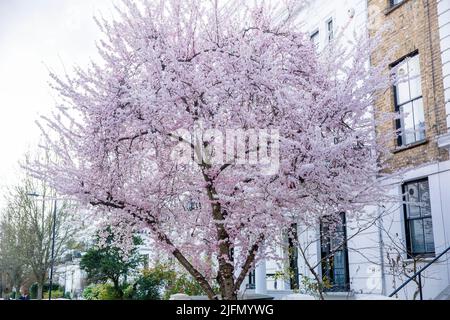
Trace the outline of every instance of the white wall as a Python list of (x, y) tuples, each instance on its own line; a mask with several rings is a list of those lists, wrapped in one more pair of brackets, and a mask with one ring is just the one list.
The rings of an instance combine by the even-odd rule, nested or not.
[[(366, 0), (341, 0), (337, 1), (323, 0), (315, 0), (310, 2), (309, 6), (300, 11), (297, 17), (300, 29), (307, 34), (311, 35), (319, 30), (319, 51), (324, 49), (328, 43), (327, 23), (331, 18), (333, 21), (335, 38), (342, 33), (343, 41), (350, 40), (354, 40), (354, 33), (363, 32), (366, 30), (367, 10)], [(307, 255), (310, 262), (316, 262), (320, 254), (320, 245), (317, 240), (319, 236), (318, 231), (310, 228), (306, 230), (300, 226), (298, 232), (300, 241), (307, 243), (316, 242), (312, 245), (308, 246)], [(364, 279), (363, 282), (372, 275), (370, 273), (370, 263), (362, 264), (357, 254), (349, 254), (350, 269), (355, 280), (359, 283), (358, 279)], [(375, 254), (379, 251), (376, 246), (377, 232), (373, 230), (367, 230), (367, 232), (361, 234), (355, 241), (359, 243), (363, 241), (367, 242), (366, 246), (373, 248), (373, 252), (369, 253), (375, 259), (380, 257)], [(273, 274), (277, 272), (283, 272), (284, 267), (280, 261), (269, 260), (266, 264), (268, 274)], [(312, 278), (312, 274), (306, 266), (299, 254), (299, 273)], [(289, 290), (290, 286), (288, 281), (277, 280), (277, 290)], [(275, 290), (274, 281), (268, 278), (267, 285), (267, 290)], [(314, 271), (321, 273), (320, 266)]]
[(450, 129), (450, 0), (438, 0), (438, 18), (440, 38), (440, 42), (441, 54), (443, 66), (443, 73), (445, 96), (446, 103), (447, 121), (447, 125)]
[[(347, 221), (348, 250), (351, 289), (357, 293), (390, 294), (394, 289), (394, 279), (390, 274), (390, 266), (387, 260), (387, 253), (391, 238), (405, 241), (405, 230), (403, 218), (403, 206), (399, 203), (384, 203), (385, 209), (375, 208), (367, 208), (367, 214), (362, 220), (356, 221), (351, 219)], [(298, 16), (301, 28), (305, 33), (311, 34), (318, 30), (320, 39), (319, 50), (323, 49), (327, 44), (327, 29), (326, 23), (331, 17), (334, 23), (335, 35), (344, 30), (343, 37), (352, 40), (354, 31), (359, 32), (365, 32), (367, 17), (367, 0), (347, 0), (343, 1), (315, 0), (305, 9)], [(391, 195), (401, 200), (401, 186), (403, 182), (428, 177), (429, 181), (435, 246), (437, 255), (450, 245), (450, 161), (431, 164), (411, 170), (405, 174), (403, 181), (387, 180), (386, 185)], [(450, 0), (438, 0), (438, 8), (444, 77), (444, 84), (447, 103), (447, 113), (450, 128)], [(450, 254), (440, 262), (433, 265), (424, 275), (424, 299), (434, 298), (450, 284)], [(373, 221), (373, 217), (383, 213), (382, 222), (383, 228), (376, 224), (371, 225), (362, 232), (358, 231), (360, 227)], [(316, 237), (318, 233), (313, 230), (304, 233), (300, 230), (300, 241), (307, 242)], [(308, 255), (312, 262), (320, 255), (320, 249), (318, 245), (309, 247)], [(410, 298), (415, 290), (413, 283), (399, 293), (399, 298)], [(267, 273), (274, 273), (282, 270), (278, 263), (273, 261), (267, 261)], [(311, 275), (299, 256), (299, 274)], [(397, 287), (403, 283), (406, 277), (396, 277), (395, 281)], [(278, 285), (278, 290), (289, 289), (289, 283)], [(268, 290), (273, 289), (273, 281), (268, 281)], [(390, 232), (390, 238), (384, 234), (383, 229)], [(354, 9), (354, 16), (350, 19), (350, 14)]]
[[(367, 4), (366, 0), (341, 0), (337, 1), (323, 0), (316, 0), (311, 1), (310, 6), (299, 13), (298, 17), (301, 30), (310, 35), (319, 30), (320, 45), (318, 49), (322, 49), (328, 44), (327, 33), (327, 21), (332, 17), (335, 29), (334, 30), (335, 36), (343, 31), (344, 39), (353, 40), (353, 32), (361, 32), (366, 29), (367, 15)], [(351, 12), (354, 12), (353, 17), (349, 16)]]
[[(406, 173), (401, 181), (388, 180), (387, 187), (392, 195), (397, 195), (401, 198), (401, 183), (424, 178), (428, 178), (430, 190), (430, 200), (432, 216), (434, 241), (436, 256), (445, 250), (450, 244), (450, 161), (436, 163), (425, 165), (411, 170)], [(384, 275), (384, 293), (389, 294), (392, 292), (407, 279), (406, 275), (394, 278), (390, 271), (390, 266), (386, 256), (389, 247), (392, 243), (392, 239), (398, 236), (404, 247), (405, 235), (405, 225), (403, 207), (398, 205), (385, 205), (390, 209), (388, 214), (383, 217), (383, 225), (385, 230), (389, 231), (390, 237), (384, 231), (382, 234), (382, 240), (384, 244), (384, 251), (383, 258), (385, 274)], [(448, 255), (433, 265), (424, 273), (423, 281), (424, 287), (424, 299), (433, 299), (448, 286), (450, 285), (450, 255)], [(400, 291), (398, 295), (400, 299), (411, 299), (413, 293), (418, 286), (411, 282), (405, 289)], [(402, 261), (408, 263), (411, 268), (413, 262), (407, 259), (406, 254), (402, 254)], [(428, 258), (425, 262), (418, 265), (417, 270), (419, 270), (428, 262), (433, 258)], [(394, 280), (396, 283), (394, 287)]]
[(73, 261), (69, 261), (64, 264), (57, 266), (55, 274), (57, 277), (57, 281), (60, 286), (64, 286), (65, 290), (65, 293), (70, 293), (73, 298), (75, 294), (76, 295), (81, 296), (82, 291), (84, 288), (85, 283), (86, 275), (80, 268), (80, 259), (76, 259)]
[(348, 252), (350, 284), (350, 289), (358, 293), (377, 294), (383, 294), (380, 244), (380, 238), (378, 222), (379, 211), (377, 207), (371, 207), (367, 209), (367, 214), (357, 219), (348, 219), (347, 224)]

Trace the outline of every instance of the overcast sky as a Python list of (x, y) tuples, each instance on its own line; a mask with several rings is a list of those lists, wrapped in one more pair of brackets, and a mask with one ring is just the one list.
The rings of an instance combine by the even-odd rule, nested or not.
[[(20, 169), (18, 161), (23, 159), (25, 153), (36, 148), (40, 135), (40, 131), (35, 123), (41, 114), (49, 114), (55, 106), (54, 92), (49, 88), (49, 68), (61, 75), (65, 69), (69, 72), (75, 64), (86, 66), (90, 59), (97, 57), (95, 43), (101, 36), (92, 16), (101, 14), (106, 18), (110, 18), (115, 11), (113, 5), (120, 0), (0, 0), (0, 193), (4, 192), (6, 187), (19, 181)], [(0, 194), (0, 208), (4, 203), (4, 197)]]
[[(100, 36), (98, 29), (92, 17), (101, 13), (106, 17), (111, 16), (113, 9), (112, 3), (116, 0), (0, 0), (0, 187), (3, 192), (6, 185), (16, 183), (19, 170), (18, 161), (22, 158), (24, 153), (35, 146), (40, 134), (35, 122), (41, 114), (48, 114), (55, 107), (54, 94), (48, 85), (48, 68), (62, 73), (63, 65), (69, 71), (74, 64), (86, 65), (90, 58), (95, 58), (96, 54), (95, 42)], [(0, 205), (4, 202), (0, 195)]]

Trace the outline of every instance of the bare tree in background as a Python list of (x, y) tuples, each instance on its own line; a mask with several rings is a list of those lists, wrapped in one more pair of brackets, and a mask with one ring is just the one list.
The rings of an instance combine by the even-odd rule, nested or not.
[[(51, 264), (52, 233), (53, 223), (55, 223), (55, 248), (54, 253), (55, 261), (59, 260), (63, 255), (67, 245), (73, 238), (79, 227), (76, 218), (76, 207), (67, 201), (58, 201), (55, 222), (53, 216), (55, 192), (44, 182), (26, 176), (20, 185), (10, 188), (7, 198), (7, 206), (2, 215), (2, 229), (8, 231), (1, 235), (7, 237), (8, 242), (2, 243), (0, 254), (2, 262), (15, 267), (11, 269), (11, 274), (14, 275), (17, 283), (21, 281), (21, 271), (28, 268), (33, 278), (38, 284), (38, 300), (43, 298), (43, 288), (48, 278), (48, 274)], [(39, 194), (39, 197), (33, 197), (29, 194)]]
[(2, 278), (0, 295), (4, 297), (12, 290), (17, 292), (20, 286), (24, 281), (26, 276), (29, 271), (28, 265), (24, 264), (23, 262), (17, 254), (19, 250), (20, 240), (20, 232), (17, 231), (21, 229), (21, 219), (12, 219), (9, 214), (9, 210), (5, 210), (0, 219), (0, 275)]

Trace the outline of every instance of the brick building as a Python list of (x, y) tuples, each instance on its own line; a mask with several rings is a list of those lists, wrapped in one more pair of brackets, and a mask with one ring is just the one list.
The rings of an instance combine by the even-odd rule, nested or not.
[[(443, 29), (450, 21), (444, 22), (444, 14), (448, 15), (450, 1), (420, 0), (368, 0), (368, 29), (372, 35), (388, 23), (389, 29), (382, 35), (382, 40), (371, 60), (371, 64), (378, 64), (382, 57), (392, 50), (394, 53), (390, 64), (385, 66), (387, 70), (394, 68), (403, 79), (399, 84), (379, 95), (374, 107), (381, 112), (397, 112), (400, 118), (393, 121), (389, 121), (376, 128), (379, 134), (393, 129), (397, 130), (397, 137), (388, 143), (393, 154), (387, 170), (390, 173), (401, 173), (401, 176), (393, 176), (385, 182), (392, 195), (402, 197), (406, 204), (396, 208), (392, 207), (389, 215), (383, 218), (384, 230), (390, 230), (381, 234), (380, 240), (385, 268), (393, 270), (391, 258), (394, 250), (402, 263), (394, 268), (404, 270), (400, 276), (392, 272), (383, 277), (385, 293), (394, 288), (405, 279), (406, 275), (418, 270), (450, 246), (450, 165), (448, 147), (444, 142), (448, 133), (448, 125), (444, 79), (448, 73), (444, 67), (443, 60), (447, 57), (442, 47), (448, 40), (443, 39)], [(425, 298), (436, 298), (450, 283), (450, 271), (448, 260), (444, 258), (434, 264), (424, 273), (423, 293)], [(417, 293), (417, 282), (412, 282), (400, 293), (398, 297), (411, 298)]]
[(373, 34), (387, 23), (391, 26), (383, 36), (377, 51), (373, 56), (371, 62), (375, 64), (390, 51), (395, 48), (391, 64), (385, 68), (397, 66), (401, 75), (410, 73), (410, 79), (403, 82), (395, 88), (382, 94), (376, 102), (375, 107), (382, 112), (399, 112), (403, 114), (399, 120), (380, 126), (378, 130), (383, 131), (395, 129), (399, 130), (398, 138), (390, 142), (390, 148), (394, 154), (389, 165), (389, 171), (396, 171), (433, 162), (448, 160), (448, 151), (438, 147), (438, 137), (447, 132), (447, 127), (444, 92), (437, 6), (437, 1), (409, 0), (369, 0), (369, 30)]

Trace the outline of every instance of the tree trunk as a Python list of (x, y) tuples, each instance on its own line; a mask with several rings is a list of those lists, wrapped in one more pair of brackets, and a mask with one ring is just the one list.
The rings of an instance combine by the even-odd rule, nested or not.
[(44, 283), (43, 281), (39, 281), (38, 284), (37, 294), (37, 298), (38, 300), (42, 300), (43, 298), (43, 289)]
[(233, 278), (224, 278), (224, 283), (222, 291), (221, 289), (222, 299), (225, 300), (233, 301), (237, 300), (238, 295), (236, 290), (235, 289)]
[(211, 214), (215, 221), (216, 232), (217, 234), (217, 241), (220, 242), (218, 255), (219, 269), (217, 280), (220, 287), (223, 300), (237, 300), (237, 292), (239, 288), (235, 288), (234, 273), (234, 258), (231, 249), (230, 237), (223, 223), (225, 219), (223, 211), (220, 203), (216, 201), (218, 198), (218, 194), (215, 188), (213, 180), (202, 170), (205, 182), (207, 183), (206, 189), (208, 197), (211, 202)]
[(228, 265), (223, 265), (219, 267), (219, 271), (217, 276), (217, 280), (220, 286), (220, 290), (221, 294), (223, 300), (237, 300), (237, 296), (238, 289), (236, 289), (234, 278), (234, 269), (230, 269)]
[(124, 299), (123, 298), (123, 292), (121, 288), (120, 289), (119, 279), (113, 279), (113, 283), (114, 289), (118, 295), (120, 300)]

